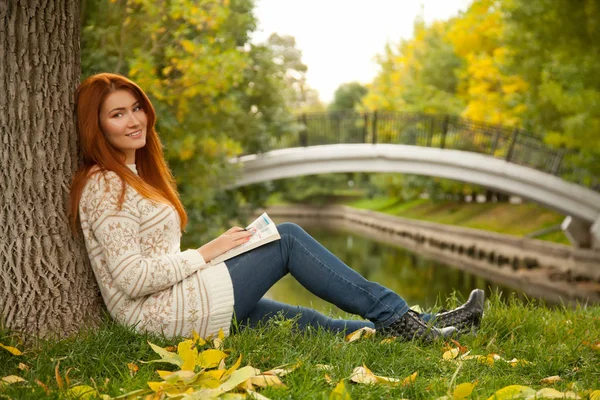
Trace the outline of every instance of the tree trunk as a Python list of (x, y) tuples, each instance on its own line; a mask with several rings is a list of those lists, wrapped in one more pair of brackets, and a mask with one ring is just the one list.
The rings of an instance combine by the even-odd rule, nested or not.
[(73, 333), (83, 326), (95, 322), (102, 313), (103, 307), (82, 239), (75, 239), (69, 230), (67, 218), (68, 191), (71, 179), (78, 165), (77, 140), (73, 121), (74, 91), (80, 78), (79, 37), (79, 0), (5, 0), (0, 2), (0, 183), (1, 191), (0, 222), (0, 324), (10, 329), (37, 335), (57, 334), (62, 335)]

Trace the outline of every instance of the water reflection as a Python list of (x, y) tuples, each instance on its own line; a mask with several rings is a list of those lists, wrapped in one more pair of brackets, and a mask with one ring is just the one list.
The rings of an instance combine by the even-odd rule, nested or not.
[[(304, 226), (307, 231), (348, 265), (370, 280), (378, 282), (390, 288), (404, 297), (410, 306), (418, 304), (425, 309), (445, 305), (445, 299), (455, 291), (465, 299), (473, 288), (484, 288), (487, 294), (498, 289), (505, 295), (511, 295), (514, 290), (494, 284), (479, 277), (401, 248), (380, 243), (353, 233), (329, 230), (308, 226)], [(268, 294), (273, 299), (291, 304), (311, 307), (321, 311), (335, 315), (344, 313), (335, 307), (313, 295), (305, 289), (290, 276), (286, 276), (271, 289)]]

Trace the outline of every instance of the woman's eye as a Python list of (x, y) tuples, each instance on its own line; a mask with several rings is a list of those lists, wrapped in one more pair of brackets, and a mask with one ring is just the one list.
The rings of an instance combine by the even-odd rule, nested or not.
[(134, 111), (143, 111), (142, 107), (140, 106), (136, 106), (134, 109)]
[(113, 118), (119, 118), (124, 115), (121, 113), (117, 113), (113, 115)]

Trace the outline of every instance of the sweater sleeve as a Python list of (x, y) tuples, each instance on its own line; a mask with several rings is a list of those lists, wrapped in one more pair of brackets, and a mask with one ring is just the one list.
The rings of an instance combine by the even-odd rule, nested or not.
[(169, 288), (207, 265), (198, 251), (193, 249), (180, 252), (151, 257), (143, 256), (138, 236), (140, 225), (140, 218), (124, 208), (118, 211), (114, 205), (114, 201), (111, 201), (110, 188), (104, 188), (100, 178), (97, 194), (109, 194), (102, 197), (102, 201), (96, 203), (101, 209), (91, 215), (88, 222), (104, 256), (114, 285), (131, 298), (149, 295)]
[(132, 215), (125, 211), (118, 212), (108, 212), (104, 214), (96, 221), (92, 222), (92, 229), (97, 240), (101, 247), (114, 283), (118, 288), (132, 298), (149, 295), (169, 288), (199, 270), (207, 264), (197, 250), (192, 249), (173, 254), (167, 254), (156, 257), (143, 257), (137, 238), (137, 234), (139, 230), (139, 221)]

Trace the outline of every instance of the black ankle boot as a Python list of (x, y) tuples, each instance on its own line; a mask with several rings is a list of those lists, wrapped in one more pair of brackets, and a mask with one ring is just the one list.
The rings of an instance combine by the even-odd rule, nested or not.
[(485, 294), (483, 290), (479, 289), (475, 289), (471, 293), (466, 303), (455, 309), (450, 311), (439, 313), (434, 316), (434, 326), (441, 328), (452, 326), (461, 332), (472, 330), (476, 330), (479, 326), (483, 315)]
[(410, 310), (391, 325), (385, 329), (386, 333), (393, 336), (399, 337), (405, 340), (421, 340), (428, 342), (438, 338), (446, 338), (451, 336), (456, 333), (456, 328), (449, 326), (439, 329), (433, 326), (429, 326), (420, 318), (416, 312)]

